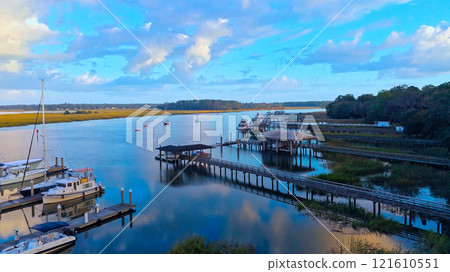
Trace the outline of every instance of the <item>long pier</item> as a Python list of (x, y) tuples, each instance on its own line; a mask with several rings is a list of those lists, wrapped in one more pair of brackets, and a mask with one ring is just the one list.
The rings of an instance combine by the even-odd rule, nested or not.
[[(262, 183), (261, 186), (257, 186), (251, 183), (246, 183), (236, 179), (234, 180), (222, 180), (218, 181), (218, 182), (242, 191), (283, 203), (296, 207), (299, 205), (298, 200), (304, 201), (309, 199), (298, 195), (294, 195), (286, 192), (277, 191), (270, 188), (264, 187)], [(413, 226), (410, 220), (408, 230), (404, 230), (396, 231), (394, 234), (399, 236), (410, 240), (417, 241), (420, 239), (420, 232), (424, 230)], [(324, 211), (327, 213), (335, 214), (344, 217), (350, 221), (360, 221), (362, 220), (349, 214), (342, 213), (337, 211)], [(316, 215), (320, 216), (324, 212), (315, 210), (314, 207), (308, 207), (309, 210), (313, 211)], [(406, 221), (403, 224), (408, 225)]]
[(423, 156), (406, 154), (398, 153), (394, 153), (375, 151), (360, 149), (339, 147), (319, 145), (312, 146), (315, 153), (320, 152), (329, 152), (361, 156), (381, 159), (395, 161), (410, 162), (431, 165), (431, 166), (446, 167), (446, 168), (450, 167), (450, 161), (449, 159), (434, 157)]
[(179, 159), (186, 160), (194, 160), (197, 164), (202, 164), (208, 167), (212, 166), (215, 172), (217, 166), (221, 175), (223, 168), (225, 175), (227, 168), (233, 177), (233, 170), (236, 177), (238, 171), (244, 173), (244, 183), (247, 174), (250, 181), (250, 174), (255, 175), (257, 184), (260, 176), (262, 185), (265, 177), (271, 179), (273, 189), (275, 185), (278, 192), (279, 182), (275, 182), (275, 179), (285, 182), (288, 189), (292, 183), (291, 193), (295, 191), (295, 185), (311, 190), (311, 195), (315, 191), (330, 193), (332, 203), (334, 195), (349, 197), (349, 203), (351, 203), (351, 197), (356, 203), (356, 198), (360, 198), (373, 201), (374, 213), (378, 202), (378, 211), (381, 203), (397, 207), (413, 212), (423, 213), (440, 219), (450, 220), (450, 205), (405, 196), (377, 190), (329, 181), (302, 176), (283, 171), (275, 170), (268, 170), (263, 167), (259, 167), (233, 162), (217, 159), (202, 157), (192, 157), (184, 156)]

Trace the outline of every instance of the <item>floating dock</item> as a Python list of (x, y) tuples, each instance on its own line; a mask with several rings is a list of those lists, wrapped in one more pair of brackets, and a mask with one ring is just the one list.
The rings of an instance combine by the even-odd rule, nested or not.
[(8, 211), (25, 207), (32, 205), (38, 204), (42, 203), (42, 199), (43, 195), (41, 194), (36, 194), (38, 195), (32, 196), (24, 197), (17, 199), (4, 202), (0, 203), (0, 213)]
[[(73, 231), (80, 233), (92, 228), (97, 227), (129, 214), (135, 213), (135, 205), (123, 203), (119, 204), (105, 208), (97, 212), (91, 213), (84, 217), (81, 217), (66, 221), (69, 225), (69, 228)], [(31, 239), (42, 235), (39, 231), (31, 234), (25, 235), (18, 241), (13, 240), (0, 244), (0, 251), (8, 247), (17, 244), (21, 240)], [(63, 229), (56, 229), (55, 231), (63, 231)]]

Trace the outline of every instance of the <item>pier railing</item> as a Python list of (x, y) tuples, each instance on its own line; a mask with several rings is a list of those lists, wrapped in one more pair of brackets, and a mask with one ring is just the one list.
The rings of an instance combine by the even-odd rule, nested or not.
[(387, 192), (383, 191), (330, 181), (313, 178), (278, 170), (269, 170), (263, 167), (255, 166), (212, 158), (203, 158), (197, 157), (195, 161), (203, 164), (212, 165), (219, 167), (270, 178), (275, 179), (289, 183), (293, 183), (302, 187), (307, 187), (311, 189), (349, 197), (361, 198), (381, 203), (425, 213), (443, 218), (450, 219), (450, 205), (443, 203), (420, 199)]

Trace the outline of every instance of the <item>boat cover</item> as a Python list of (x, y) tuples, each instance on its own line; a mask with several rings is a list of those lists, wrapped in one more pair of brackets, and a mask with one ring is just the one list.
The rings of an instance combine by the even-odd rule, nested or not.
[(68, 223), (59, 221), (55, 222), (51, 222), (39, 224), (32, 227), (30, 228), (43, 232), (47, 232), (47, 231), (63, 227), (65, 227), (69, 226)]

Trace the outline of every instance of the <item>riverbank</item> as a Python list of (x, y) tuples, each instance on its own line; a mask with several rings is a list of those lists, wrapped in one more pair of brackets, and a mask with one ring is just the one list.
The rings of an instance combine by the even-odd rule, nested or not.
[[(58, 123), (80, 121), (95, 120), (108, 119), (123, 118), (127, 117), (137, 109), (104, 109), (102, 110), (83, 110), (75, 113), (65, 114), (63, 112), (59, 113), (55, 113), (53, 112), (45, 114), (46, 123)], [(36, 118), (36, 114), (30, 113), (19, 113), (15, 112), (14, 114), (0, 114), (0, 128), (5, 127), (13, 127), (24, 126), (34, 124)], [(246, 109), (242, 110), (171, 110), (167, 112), (177, 115), (182, 114), (211, 113), (240, 112), (247, 111), (272, 111), (275, 109)], [(307, 107), (290, 107), (278, 110), (289, 110), (298, 109), (299, 111), (307, 109), (319, 109), (321, 108)], [(38, 120), (39, 124), (43, 116), (39, 115)], [(12, 112), (12, 110), (8, 110), (8, 112)], [(162, 114), (162, 111), (157, 114)]]

